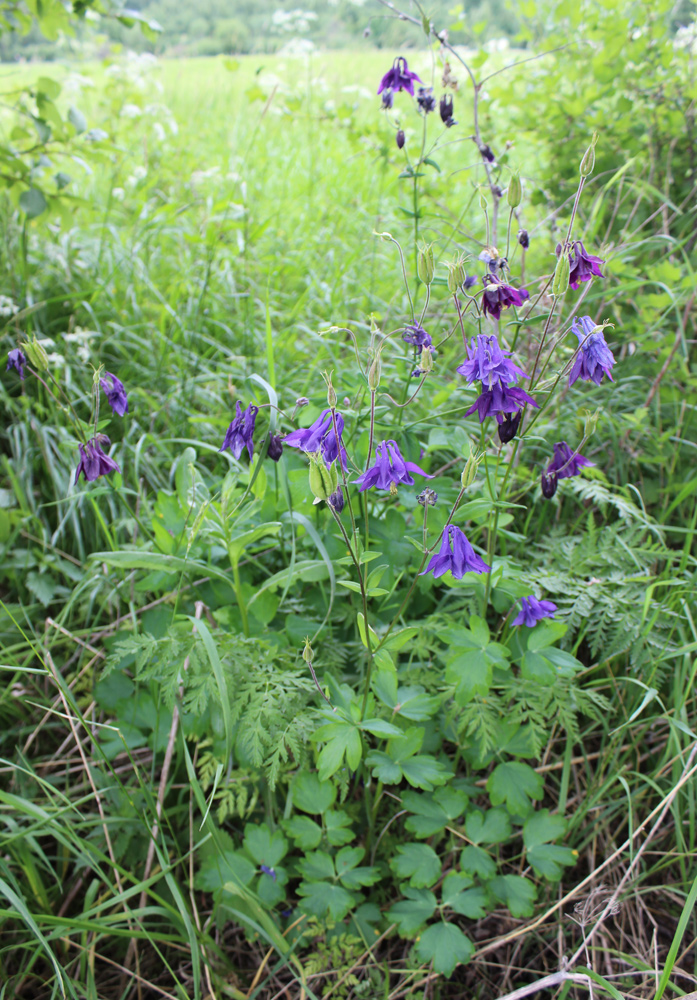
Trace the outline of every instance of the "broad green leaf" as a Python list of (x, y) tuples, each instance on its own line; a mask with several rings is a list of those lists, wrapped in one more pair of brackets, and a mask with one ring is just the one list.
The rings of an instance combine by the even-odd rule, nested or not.
[(310, 850), (315, 848), (319, 845), (322, 835), (322, 831), (321, 827), (307, 816), (294, 816), (283, 824), (284, 830), (295, 842), (298, 847), (303, 850)]
[(399, 651), (406, 643), (410, 641), (418, 635), (419, 629), (415, 627), (410, 627), (397, 631), (391, 633), (384, 642), (384, 648), (391, 651)]
[(417, 954), (422, 961), (428, 962), (433, 961), (433, 970), (446, 976), (451, 976), (457, 964), (468, 962), (474, 951), (474, 945), (455, 924), (437, 923), (428, 927), (420, 937), (416, 946)]
[(528, 765), (522, 762), (510, 761), (499, 764), (490, 775), (486, 786), (491, 801), (494, 806), (504, 803), (511, 814), (523, 817), (527, 816), (532, 810), (532, 799), (537, 800), (541, 799), (543, 795), (544, 782), (542, 776), (538, 774)]
[(575, 865), (578, 860), (578, 852), (564, 846), (546, 843), (535, 846), (529, 849), (527, 853), (527, 858), (538, 876), (552, 882), (557, 881), (562, 877), (563, 867)]
[(306, 855), (302, 861), (298, 863), (298, 869), (303, 878), (313, 881), (333, 880), (336, 874), (333, 861), (331, 856), (325, 852), (320, 851), (316, 851), (311, 854)]
[(496, 875), (497, 868), (496, 864), (486, 851), (479, 847), (472, 845), (468, 845), (462, 852), (460, 860), (460, 864), (463, 871), (469, 874), (476, 874), (483, 881), (488, 881)]
[(361, 728), (371, 733), (372, 735), (385, 738), (398, 737), (402, 737), (402, 730), (393, 724), (381, 719), (368, 719), (361, 724)]
[(441, 862), (435, 851), (429, 845), (411, 843), (397, 846), (397, 855), (390, 860), (389, 864), (396, 876), (403, 881), (408, 879), (411, 886), (417, 888), (427, 887), (434, 884), (440, 876), (441, 870)]
[(523, 837), (526, 848), (530, 849), (536, 846), (553, 841), (564, 835), (566, 828), (566, 820), (558, 813), (552, 814), (546, 809), (541, 809), (533, 813), (526, 821), (523, 828)]
[(465, 826), (467, 836), (475, 846), (482, 843), (493, 844), (505, 841), (511, 834), (511, 825), (510, 820), (506, 812), (500, 809), (491, 809), (483, 813), (479, 810), (475, 810), (467, 814)]
[(400, 765), (396, 763), (385, 753), (381, 751), (371, 751), (366, 758), (366, 766), (372, 769), (372, 775), (378, 780), (386, 784), (398, 784), (402, 779), (402, 771)]
[(328, 810), (324, 815), (327, 838), (330, 844), (334, 846), (340, 846), (350, 842), (354, 837), (350, 815), (341, 810)]
[(493, 674), (493, 666), (480, 650), (470, 650), (463, 653), (447, 664), (445, 675), (447, 683), (456, 685), (455, 699), (460, 706), (465, 706), (477, 695), (486, 696), (489, 691)]
[(355, 904), (356, 899), (353, 894), (341, 886), (327, 882), (302, 882), (297, 891), (303, 898), (299, 906), (303, 911), (320, 918), (328, 915), (332, 920), (337, 921), (343, 920)]
[(450, 906), (454, 898), (462, 892), (470, 888), (474, 885), (473, 879), (465, 874), (457, 872), (453, 872), (444, 879), (441, 889), (441, 901), (443, 905)]
[(365, 854), (365, 850), (361, 848), (354, 848), (346, 847), (337, 853), (335, 860), (337, 874), (344, 886), (350, 889), (356, 889), (364, 885), (374, 884), (380, 877), (380, 870), (375, 867), (357, 867)]
[(405, 899), (393, 905), (387, 913), (388, 920), (397, 924), (400, 935), (404, 937), (412, 937), (426, 922), (432, 916), (436, 909), (437, 903), (436, 897), (433, 892), (423, 889), (416, 889), (407, 887), (402, 890)]
[(308, 771), (300, 771), (292, 781), (291, 788), (294, 806), (304, 812), (315, 815), (322, 814), (334, 804), (338, 792), (332, 783), (326, 781), (322, 782), (317, 775)]
[(534, 884), (525, 877), (514, 875), (504, 875), (495, 877), (489, 884), (489, 888), (496, 898), (509, 909), (511, 915), (517, 918), (530, 917), (533, 912), (533, 906), (536, 896), (536, 890)]
[(553, 684), (557, 676), (557, 672), (553, 664), (547, 659), (539, 653), (528, 650), (524, 654), (521, 661), (521, 674), (525, 679), (534, 681), (541, 684), (548, 685)]
[(219, 855), (208, 858), (196, 877), (196, 886), (205, 891), (216, 892), (223, 889), (224, 885), (233, 881), (237, 881), (245, 886), (249, 884), (257, 873), (257, 869), (243, 854), (233, 851), (226, 851)]
[(29, 219), (35, 218), (43, 213), (47, 209), (48, 205), (47, 201), (42, 191), (35, 187), (31, 187), (22, 193), (19, 198), (19, 206)]
[(244, 838), (244, 848), (259, 865), (263, 864), (270, 867), (275, 867), (287, 853), (288, 847), (287, 841), (279, 831), (271, 832), (265, 822), (260, 825), (249, 823), (245, 825)]
[(429, 791), (436, 786), (445, 784), (451, 777), (451, 772), (447, 766), (438, 760), (434, 760), (431, 756), (418, 755), (401, 762), (400, 766), (404, 777), (412, 786)]

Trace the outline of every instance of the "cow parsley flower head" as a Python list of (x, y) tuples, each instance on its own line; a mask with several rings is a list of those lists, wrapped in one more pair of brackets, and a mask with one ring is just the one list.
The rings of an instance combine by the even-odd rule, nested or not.
[(298, 448), (309, 453), (315, 453), (320, 451), (328, 467), (339, 457), (342, 466), (346, 471), (347, 465), (347, 455), (341, 439), (344, 426), (344, 418), (339, 412), (335, 410), (336, 424), (335, 434), (331, 409), (325, 409), (310, 427), (304, 429), (300, 428), (283, 437), (283, 443), (291, 447)]
[(472, 338), (468, 350), (468, 359), (455, 370), (464, 377), (470, 383), (478, 380), (482, 382), (482, 388), (491, 388), (496, 384), (505, 386), (514, 384), (519, 377), (529, 378), (524, 371), (510, 360), (511, 352), (502, 350), (495, 335), (478, 334), (476, 338)]
[(353, 481), (359, 485), (359, 491), (362, 492), (372, 487), (382, 490), (391, 490), (401, 484), (414, 485), (414, 480), (411, 474), (415, 473), (426, 478), (434, 478), (414, 463), (405, 460), (402, 455), (395, 441), (384, 441), (376, 447), (376, 461), (357, 479)]
[(574, 319), (572, 323), (572, 330), (579, 340), (579, 348), (569, 375), (569, 387), (579, 378), (600, 384), (604, 376), (613, 381), (611, 372), (615, 362), (614, 357), (604, 338), (603, 327), (595, 324), (590, 316), (583, 316), (578, 321)]
[(414, 96), (414, 81), (422, 82), (416, 73), (409, 70), (407, 60), (401, 56), (396, 58), (391, 69), (384, 75), (380, 83), (377, 93), (379, 94), (388, 87), (394, 92), (403, 90), (407, 91), (410, 95)]
[(513, 626), (522, 625), (532, 627), (539, 621), (545, 618), (553, 618), (558, 608), (554, 603), (546, 600), (539, 600), (533, 595), (528, 595), (530, 596), (521, 598), (521, 610), (513, 622)]
[(101, 434), (95, 436), (84, 444), (78, 444), (80, 457), (75, 476), (74, 483), (78, 482), (80, 475), (84, 475), (86, 481), (91, 482), (114, 471), (121, 472), (116, 462), (103, 451), (102, 445), (109, 447), (110, 443), (109, 438)]
[(253, 458), (253, 436), (258, 407), (251, 403), (243, 412), (240, 401), (236, 401), (236, 416), (230, 424), (225, 435), (224, 441), (220, 449), (221, 453), (229, 447), (236, 459), (240, 458), (243, 448), (247, 448), (249, 459)]
[(436, 579), (450, 571), (455, 579), (460, 579), (468, 572), (474, 572), (480, 574), (487, 572), (491, 569), (474, 550), (472, 546), (461, 529), (451, 524), (444, 531), (439, 552), (432, 556), (427, 566), (419, 575), (425, 575), (431, 572)]
[(104, 376), (100, 380), (100, 384), (105, 393), (108, 402), (114, 412), (118, 415), (123, 417), (127, 413), (129, 409), (127, 397), (125, 389), (121, 381), (114, 375), (107, 371)]

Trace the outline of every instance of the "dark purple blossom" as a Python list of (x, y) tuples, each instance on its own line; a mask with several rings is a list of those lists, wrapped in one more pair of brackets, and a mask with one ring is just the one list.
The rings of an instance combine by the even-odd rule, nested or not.
[(436, 107), (436, 100), (433, 94), (433, 87), (418, 87), (417, 104), (425, 113), (433, 112)]
[(611, 370), (615, 363), (614, 357), (605, 340), (602, 328), (596, 326), (590, 316), (584, 316), (578, 321), (574, 319), (572, 323), (572, 330), (579, 340), (579, 349), (569, 376), (569, 387), (579, 378), (600, 384), (604, 376), (613, 381)]
[(529, 378), (524, 371), (510, 360), (511, 352), (502, 350), (495, 335), (478, 334), (476, 338), (472, 338), (468, 350), (468, 359), (455, 370), (470, 383), (480, 379), (483, 388), (492, 388), (493, 384), (510, 385), (516, 382), (519, 377)]
[(499, 439), (503, 445), (514, 439), (519, 427), (522, 413), (520, 411), (513, 415), (508, 413), (504, 415), (502, 422), (499, 423), (497, 428)]
[(395, 138), (396, 144), (399, 149), (403, 148), (405, 144), (405, 134), (403, 130), (399, 129), (396, 134)]
[(508, 267), (508, 262), (506, 258), (500, 256), (498, 250), (494, 247), (486, 247), (478, 256), (478, 260), (485, 262), (488, 266), (490, 273), (495, 275), (497, 271), (502, 271)]
[(486, 144), (479, 144), (479, 150), (482, 157), (489, 162), (495, 162), (496, 157), (490, 147)]
[(466, 417), (477, 411), (481, 423), (490, 415), (496, 415), (498, 423), (503, 424), (505, 419), (502, 414), (518, 413), (527, 403), (537, 409), (538, 403), (520, 387), (507, 386), (496, 382), (491, 389), (485, 389), (470, 408), (465, 412)]
[(424, 346), (428, 347), (432, 347), (432, 338), (417, 322), (413, 325), (406, 325), (402, 338), (405, 342), (418, 348), (420, 354)]
[(240, 458), (243, 448), (247, 448), (249, 459), (253, 457), (253, 437), (255, 422), (258, 411), (258, 407), (250, 403), (246, 409), (242, 411), (241, 403), (236, 401), (236, 415), (227, 430), (222, 447), (218, 450), (222, 452), (229, 447), (236, 459)]
[(529, 294), (526, 289), (517, 289), (500, 281), (494, 274), (486, 274), (482, 279), (485, 286), (482, 298), (482, 310), (484, 314), (489, 314), (496, 319), (500, 317), (501, 309), (513, 306), (520, 307), (525, 299), (529, 299)]
[(344, 507), (345, 503), (343, 491), (341, 485), (338, 485), (336, 490), (328, 497), (327, 502), (330, 507), (338, 514), (340, 514)]
[(387, 88), (382, 91), (382, 107), (385, 109), (392, 109), (394, 101), (394, 96), (393, 92), (391, 88)]
[(555, 494), (557, 489), (558, 481), (556, 475), (547, 475), (543, 473), (541, 476), (541, 491), (544, 498), (551, 499)]
[(16, 348), (9, 351), (6, 371), (10, 371), (12, 369), (16, 370), (21, 380), (25, 380), (24, 368), (27, 364), (27, 358), (23, 351), (19, 348)]
[[(577, 289), (581, 282), (589, 281), (594, 276), (603, 277), (600, 268), (605, 262), (599, 257), (587, 253), (581, 241), (574, 241), (570, 250), (570, 263), (569, 284), (573, 289)], [(561, 245), (557, 246), (557, 256), (561, 251)]]
[(341, 453), (341, 463), (343, 468), (347, 469), (347, 455), (341, 439), (344, 426), (344, 417), (336, 410), (336, 428), (339, 440), (338, 444), (334, 428), (331, 409), (325, 409), (310, 427), (293, 431), (283, 439), (284, 443), (291, 447), (299, 448), (308, 453), (316, 453), (320, 450), (328, 467), (339, 457), (339, 446)]
[(527, 230), (521, 229), (518, 234), (518, 242), (520, 246), (524, 249), (528, 249), (530, 244), (529, 235)]
[(555, 613), (558, 609), (554, 603), (546, 600), (539, 600), (533, 595), (528, 595), (530, 596), (521, 598), (521, 610), (513, 622), (513, 626), (522, 625), (532, 627), (539, 621), (545, 618), (554, 618)]
[(451, 524), (444, 531), (439, 552), (432, 556), (426, 568), (420, 575), (431, 573), (436, 579), (442, 576), (450, 570), (455, 579), (460, 579), (468, 572), (474, 572), (480, 574), (487, 572), (491, 569), (474, 550), (472, 546), (461, 529)]
[(107, 371), (104, 376), (100, 380), (100, 384), (114, 413), (122, 417), (128, 412), (129, 408), (125, 389), (121, 381), (114, 375)]
[(547, 467), (546, 476), (553, 476), (559, 479), (570, 478), (579, 474), (582, 467), (592, 466), (596, 463), (591, 462), (577, 452), (573, 452), (565, 440), (555, 444), (553, 448), (554, 454)]
[(384, 441), (376, 447), (376, 461), (374, 465), (369, 467), (358, 479), (354, 480), (359, 486), (359, 491), (363, 492), (372, 487), (382, 490), (389, 490), (393, 484), (396, 488), (400, 484), (414, 485), (414, 480), (411, 473), (415, 473), (428, 478), (434, 478), (414, 463), (404, 460), (395, 441)]
[(466, 277), (462, 287), (467, 290), (475, 285), (478, 281), (478, 277), (474, 275)]
[(439, 105), (439, 111), (442, 122), (449, 128), (458, 123), (453, 118), (453, 97), (450, 95), (443, 95), (440, 100)]
[(276, 881), (276, 873), (273, 867), (262, 864), (260, 867), (260, 871), (265, 874), (271, 877), (273, 881)]
[(430, 488), (425, 488), (417, 497), (417, 502), (422, 506), (426, 507), (435, 505), (438, 499), (438, 494)]
[(403, 90), (407, 91), (410, 95), (414, 96), (414, 85), (413, 81), (422, 82), (416, 73), (409, 70), (406, 58), (399, 56), (394, 62), (392, 67), (383, 77), (377, 92), (379, 95), (384, 90), (389, 88), (394, 92)]
[(280, 436), (276, 435), (270, 435), (267, 450), (267, 454), (274, 462), (278, 462), (283, 452), (283, 445)]
[(108, 456), (102, 449), (102, 444), (109, 448), (110, 440), (104, 435), (97, 435), (84, 444), (78, 444), (80, 458), (73, 483), (77, 484), (80, 475), (84, 475), (86, 481), (91, 482), (102, 476), (114, 471), (120, 472), (120, 468), (115, 461)]

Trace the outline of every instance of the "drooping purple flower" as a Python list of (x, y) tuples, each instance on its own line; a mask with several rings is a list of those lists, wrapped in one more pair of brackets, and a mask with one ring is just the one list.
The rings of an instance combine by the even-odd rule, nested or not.
[(554, 454), (547, 467), (546, 476), (553, 476), (559, 479), (570, 478), (578, 475), (582, 467), (591, 466), (595, 464), (584, 457), (577, 452), (573, 452), (565, 440), (555, 444), (553, 448)]
[(478, 334), (476, 338), (472, 337), (468, 351), (468, 359), (455, 370), (471, 383), (480, 379), (483, 388), (492, 388), (493, 384), (510, 385), (514, 383), (521, 377), (528, 378), (524, 371), (510, 360), (511, 352), (502, 350), (495, 335)]
[(114, 471), (121, 472), (116, 462), (103, 451), (102, 446), (110, 447), (109, 437), (100, 434), (87, 441), (85, 445), (78, 444), (80, 457), (75, 476), (74, 483), (78, 482), (80, 475), (84, 475), (86, 481), (91, 482)]
[(484, 289), (482, 299), (482, 310), (485, 315), (489, 314), (496, 319), (500, 317), (501, 309), (513, 306), (519, 307), (530, 296), (526, 289), (517, 289), (500, 281), (498, 277), (492, 274), (487, 274), (483, 276)]
[(107, 371), (104, 376), (100, 380), (100, 384), (105, 393), (108, 402), (114, 412), (119, 416), (123, 417), (129, 410), (128, 402), (125, 389), (121, 381), (114, 375)]
[(499, 438), (502, 444), (507, 443), (514, 439), (519, 427), (521, 419), (522, 410), (515, 414), (505, 414), (501, 423), (499, 422), (497, 430)]
[(439, 105), (439, 111), (441, 119), (447, 128), (450, 128), (458, 123), (453, 118), (453, 99), (452, 95), (443, 95), (440, 100)]
[(403, 148), (405, 144), (405, 134), (403, 130), (399, 129), (396, 134), (395, 138), (396, 144), (399, 149)]
[(12, 369), (16, 370), (21, 380), (25, 380), (24, 368), (28, 362), (25, 354), (20, 348), (16, 348), (9, 351), (6, 371), (10, 371)]
[(229, 447), (236, 459), (240, 458), (243, 448), (247, 448), (249, 459), (253, 458), (253, 436), (258, 407), (251, 403), (243, 412), (240, 401), (236, 401), (236, 415), (229, 426), (220, 449), (221, 453)]
[(401, 484), (414, 485), (414, 480), (411, 473), (415, 473), (428, 478), (434, 478), (414, 463), (404, 460), (395, 441), (384, 441), (376, 447), (376, 462), (365, 471), (358, 479), (353, 481), (359, 485), (359, 491), (362, 492), (372, 487), (382, 490), (389, 490), (393, 484), (395, 488)]
[(269, 442), (267, 448), (267, 456), (275, 462), (278, 462), (283, 452), (283, 445), (280, 436), (276, 435), (269, 435)]
[(482, 157), (489, 162), (495, 162), (496, 157), (490, 147), (486, 144), (479, 144), (479, 150)]
[(553, 602), (545, 600), (539, 600), (533, 595), (528, 595), (530, 596), (521, 598), (521, 610), (513, 622), (513, 626), (522, 625), (532, 627), (539, 621), (545, 618), (554, 618), (555, 612), (559, 609)]
[(394, 95), (392, 89), (388, 87), (382, 91), (382, 107), (385, 109), (390, 109), (393, 107), (394, 99)]
[(416, 73), (409, 71), (407, 61), (403, 56), (396, 58), (391, 69), (384, 75), (380, 83), (377, 93), (379, 94), (388, 87), (394, 92), (398, 91), (405, 90), (411, 95), (414, 96), (414, 85), (413, 81), (422, 82)]
[(341, 485), (338, 485), (336, 490), (328, 497), (327, 502), (330, 507), (338, 514), (340, 514), (344, 507), (345, 503), (343, 491)]
[(544, 498), (551, 499), (556, 493), (558, 482), (556, 475), (547, 475), (543, 473), (541, 476), (541, 491)]
[(524, 249), (528, 249), (530, 244), (529, 235), (527, 230), (521, 229), (518, 234), (518, 242), (520, 246)]
[(417, 95), (417, 104), (426, 114), (435, 110), (436, 104), (436, 100), (433, 94), (433, 87), (419, 87)]
[[(588, 254), (581, 241), (574, 241), (570, 250), (570, 263), (569, 284), (573, 289), (577, 289), (581, 282), (589, 281), (594, 276), (603, 276), (600, 266), (605, 263), (600, 257)], [(557, 249), (558, 254), (561, 250), (560, 245)]]
[(406, 325), (402, 338), (405, 342), (419, 348), (417, 353), (421, 353), (424, 346), (428, 347), (432, 346), (432, 338), (420, 324), (416, 323), (412, 325)]
[(277, 876), (274, 868), (263, 864), (259, 866), (262, 873), (271, 877), (273, 881), (276, 881)]
[(520, 387), (508, 386), (495, 382), (491, 389), (485, 389), (470, 408), (465, 412), (466, 417), (477, 411), (481, 423), (490, 415), (496, 415), (498, 423), (502, 424), (505, 419), (502, 414), (519, 412), (526, 403), (538, 409), (538, 403)]
[(614, 382), (611, 371), (615, 363), (614, 357), (605, 340), (602, 328), (597, 328), (590, 316), (583, 316), (578, 322), (575, 318), (572, 323), (572, 330), (579, 340), (579, 349), (569, 376), (569, 386), (573, 385), (578, 378), (600, 384), (604, 376)]
[(347, 455), (341, 439), (344, 426), (344, 417), (336, 410), (336, 429), (338, 433), (339, 442), (334, 431), (331, 409), (325, 409), (310, 427), (304, 429), (300, 428), (292, 432), (283, 439), (283, 443), (310, 453), (321, 452), (328, 467), (340, 456), (342, 468), (347, 469)]
[(478, 260), (487, 264), (491, 274), (495, 275), (498, 271), (502, 271), (508, 267), (508, 262), (506, 258), (501, 256), (495, 247), (485, 247), (478, 256)]
[(474, 550), (472, 546), (461, 529), (451, 524), (444, 531), (439, 552), (432, 556), (427, 566), (419, 575), (424, 575), (431, 572), (436, 579), (442, 576), (450, 570), (455, 579), (460, 579), (468, 572), (474, 572), (480, 574), (487, 572), (491, 569)]

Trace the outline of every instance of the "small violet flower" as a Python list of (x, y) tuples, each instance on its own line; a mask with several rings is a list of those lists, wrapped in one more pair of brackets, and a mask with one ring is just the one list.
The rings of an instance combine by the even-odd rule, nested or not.
[(436, 579), (442, 576), (450, 570), (455, 579), (460, 579), (468, 572), (474, 572), (480, 574), (487, 572), (491, 569), (474, 550), (472, 546), (461, 529), (451, 524), (444, 530), (441, 546), (439, 552), (432, 556), (426, 568), (420, 575), (431, 573)]
[(339, 515), (344, 508), (345, 502), (342, 486), (338, 485), (336, 490), (327, 498), (327, 504)]
[(325, 409), (310, 427), (304, 429), (300, 428), (290, 433), (283, 439), (283, 443), (310, 453), (321, 452), (328, 468), (340, 455), (341, 464), (345, 471), (347, 467), (347, 455), (341, 439), (344, 426), (344, 417), (336, 410), (336, 428), (338, 435), (338, 442), (334, 429), (331, 409)]
[(485, 389), (470, 408), (465, 412), (466, 417), (477, 411), (481, 424), (490, 415), (496, 415), (498, 424), (502, 424), (506, 421), (502, 414), (518, 413), (526, 403), (538, 409), (538, 403), (520, 387), (508, 386), (498, 383), (494, 383), (491, 389)]
[(267, 456), (275, 462), (278, 462), (283, 452), (283, 445), (280, 436), (276, 435), (270, 435), (267, 450)]
[(522, 625), (532, 627), (539, 621), (545, 618), (554, 618), (555, 613), (558, 609), (554, 603), (546, 600), (539, 600), (533, 595), (528, 595), (530, 596), (521, 598), (521, 610), (513, 622), (513, 626)]
[(235, 458), (239, 459), (243, 449), (246, 445), (250, 461), (253, 455), (253, 436), (258, 407), (251, 404), (242, 412), (241, 402), (236, 401), (236, 415), (228, 428), (220, 451), (230, 448)]
[(432, 338), (417, 322), (413, 325), (406, 325), (402, 338), (405, 342), (418, 348), (417, 353), (421, 353), (424, 346), (428, 347), (432, 347)]
[(511, 352), (502, 350), (495, 335), (478, 334), (476, 338), (471, 339), (468, 351), (468, 359), (455, 370), (470, 383), (480, 379), (483, 388), (491, 389), (494, 384), (505, 385), (513, 385), (519, 377), (529, 378), (524, 371), (510, 360)]
[(10, 371), (12, 369), (16, 370), (21, 380), (25, 380), (24, 368), (27, 364), (27, 359), (22, 349), (16, 348), (9, 351), (6, 371)]
[(98, 435), (88, 441), (85, 445), (79, 444), (80, 459), (75, 475), (74, 484), (78, 482), (80, 475), (84, 475), (86, 481), (91, 482), (102, 476), (114, 471), (121, 472), (118, 464), (102, 450), (102, 444), (109, 448), (110, 444), (109, 438), (104, 435)]
[(554, 454), (547, 467), (546, 472), (547, 477), (553, 476), (557, 479), (571, 478), (579, 474), (582, 467), (595, 465), (577, 452), (573, 452), (565, 440), (555, 444), (553, 448)]
[[(605, 262), (599, 257), (587, 253), (581, 241), (574, 241), (570, 249), (570, 263), (569, 284), (573, 289), (577, 289), (581, 282), (589, 281), (594, 276), (603, 276), (600, 268)], [(561, 251), (561, 245), (557, 246), (557, 256)]]
[(433, 87), (418, 87), (417, 104), (426, 114), (435, 110), (436, 106), (436, 100), (433, 94)]
[(367, 469), (358, 479), (354, 480), (359, 486), (359, 491), (362, 492), (372, 487), (382, 490), (387, 490), (402, 484), (414, 485), (414, 480), (411, 473), (415, 473), (428, 478), (434, 478), (414, 463), (406, 461), (401, 454), (395, 440), (384, 441), (376, 447), (376, 463)]
[(394, 94), (391, 88), (388, 87), (382, 91), (382, 109), (390, 109), (393, 107), (394, 99)]
[(450, 128), (458, 123), (453, 118), (453, 97), (450, 95), (445, 95), (441, 97), (439, 104), (439, 111), (441, 119), (447, 128)]
[(407, 61), (404, 57), (400, 56), (394, 62), (392, 67), (383, 77), (377, 92), (379, 94), (389, 87), (393, 91), (397, 91), (406, 90), (410, 95), (414, 96), (414, 80), (420, 83), (422, 82), (416, 73), (409, 71)]
[(484, 289), (482, 299), (482, 310), (485, 315), (489, 314), (495, 319), (499, 319), (502, 308), (508, 308), (512, 306), (520, 307), (525, 299), (529, 299), (529, 294), (526, 289), (517, 289), (500, 281), (498, 277), (493, 274), (487, 274), (483, 277)]
[(273, 867), (262, 864), (260, 867), (260, 871), (265, 874), (271, 877), (273, 881), (276, 881), (276, 873)]
[(121, 381), (114, 375), (107, 371), (102, 379), (100, 379), (100, 384), (114, 413), (122, 417), (128, 412), (129, 408), (125, 389)]
[(579, 378), (600, 385), (604, 375), (613, 382), (611, 371), (615, 363), (614, 357), (605, 340), (603, 329), (595, 324), (590, 316), (584, 316), (578, 321), (574, 319), (572, 323), (572, 330), (579, 340), (579, 349), (569, 376), (569, 387)]

